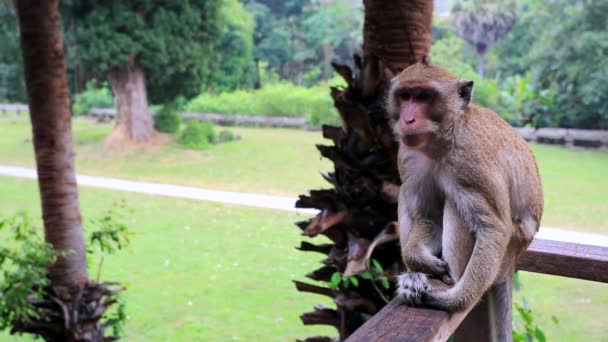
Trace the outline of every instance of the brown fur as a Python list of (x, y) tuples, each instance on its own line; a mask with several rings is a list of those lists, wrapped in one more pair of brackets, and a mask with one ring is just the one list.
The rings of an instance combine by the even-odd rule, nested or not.
[[(538, 229), (543, 209), (542, 186), (534, 157), (527, 144), (512, 127), (492, 111), (469, 103), (472, 82), (461, 81), (446, 70), (431, 64), (418, 63), (406, 69), (394, 79), (389, 93), (387, 107), (396, 137), (400, 141), (399, 165), (402, 182), (399, 204), (400, 234), (403, 258), (409, 272), (400, 277), (399, 293), (407, 304), (430, 306), (451, 311), (460, 310), (475, 304), (491, 286), (509, 281), (514, 270), (516, 260), (527, 247)], [(398, 94), (413, 87), (426, 87), (436, 92), (426, 117), (425, 143), (412, 146), (399, 125), (403, 112)], [(438, 277), (448, 283), (455, 281), (455, 285), (447, 290), (432, 287), (425, 276)], [(502, 339), (511, 337), (503, 331), (494, 333)], [(498, 303), (505, 301), (498, 297)]]

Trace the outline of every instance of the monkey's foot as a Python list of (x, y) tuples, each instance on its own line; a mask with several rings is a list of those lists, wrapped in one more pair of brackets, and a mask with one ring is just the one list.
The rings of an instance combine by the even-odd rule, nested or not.
[(424, 273), (415, 273), (411, 272), (401, 274), (398, 278), (398, 284), (397, 293), (398, 297), (402, 299), (406, 305), (420, 306), (423, 302), (425, 295), (430, 289), (427, 277)]

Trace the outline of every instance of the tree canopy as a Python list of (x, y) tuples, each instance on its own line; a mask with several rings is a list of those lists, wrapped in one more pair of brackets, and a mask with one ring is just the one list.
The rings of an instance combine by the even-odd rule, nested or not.
[(217, 15), (221, 1), (196, 0), (184, 1), (179, 0), (157, 1), (151, 0), (129, 1), (114, 0), (101, 2), (92, 0), (67, 2), (64, 6), (68, 20), (74, 20), (76, 28), (76, 48), (83, 62), (88, 67), (103, 73), (113, 68), (119, 68), (132, 60), (143, 68), (146, 74), (148, 95), (154, 103), (169, 101), (180, 95), (188, 97), (197, 94), (200, 90), (200, 86), (209, 76), (211, 56), (218, 41), (221, 23)]

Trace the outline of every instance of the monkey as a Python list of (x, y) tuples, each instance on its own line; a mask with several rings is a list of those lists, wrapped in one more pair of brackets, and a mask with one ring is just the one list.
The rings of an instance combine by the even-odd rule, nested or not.
[[(387, 97), (386, 110), (391, 128), (399, 144), (398, 165), (401, 182), (398, 204), (399, 235), (403, 261), (408, 271), (398, 277), (397, 295), (405, 304), (435, 308), (451, 312), (460, 311), (475, 305), (490, 288), (500, 288), (502, 292), (493, 300), (510, 304), (510, 286), (505, 287), (512, 279), (517, 259), (527, 248), (538, 230), (543, 210), (543, 192), (537, 164), (533, 154), (526, 142), (510, 125), (491, 110), (471, 103), (474, 81), (459, 79), (447, 70), (431, 63), (428, 57), (423, 57), (421, 61), (405, 69), (391, 80)], [(492, 332), (495, 340), (511, 340), (509, 323), (506, 332)], [(448, 286), (439, 286), (429, 278), (437, 278)], [(510, 322), (510, 308), (503, 308), (503, 313)]]

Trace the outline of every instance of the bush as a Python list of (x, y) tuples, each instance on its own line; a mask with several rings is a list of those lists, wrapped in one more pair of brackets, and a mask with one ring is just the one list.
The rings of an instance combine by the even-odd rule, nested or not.
[(180, 137), (179, 142), (183, 147), (199, 150), (203, 150), (207, 148), (210, 143), (216, 143), (216, 137), (213, 125), (211, 122), (190, 120), (187, 124), (187, 127), (182, 133)]
[(238, 139), (238, 137), (231, 132), (226, 130), (223, 130), (219, 132), (218, 139), (218, 143), (221, 143), (233, 141)]
[(157, 131), (167, 133), (174, 133), (178, 131), (181, 122), (181, 118), (177, 112), (174, 106), (167, 105), (162, 108), (158, 114), (154, 116), (154, 127)]
[(114, 107), (114, 99), (112, 93), (105, 82), (100, 85), (94, 80), (87, 82), (86, 90), (76, 95), (73, 107), (73, 113), (76, 115), (87, 115), (93, 107), (108, 108)]
[(262, 89), (248, 91), (242, 90), (226, 93), (216, 94), (204, 93), (199, 95), (186, 105), (186, 111), (195, 112), (207, 112), (229, 114), (298, 117), (306, 117), (311, 125), (330, 124), (339, 124), (339, 118), (329, 94), (328, 84), (322, 84), (310, 88), (300, 87), (290, 83), (283, 82), (264, 86)]

